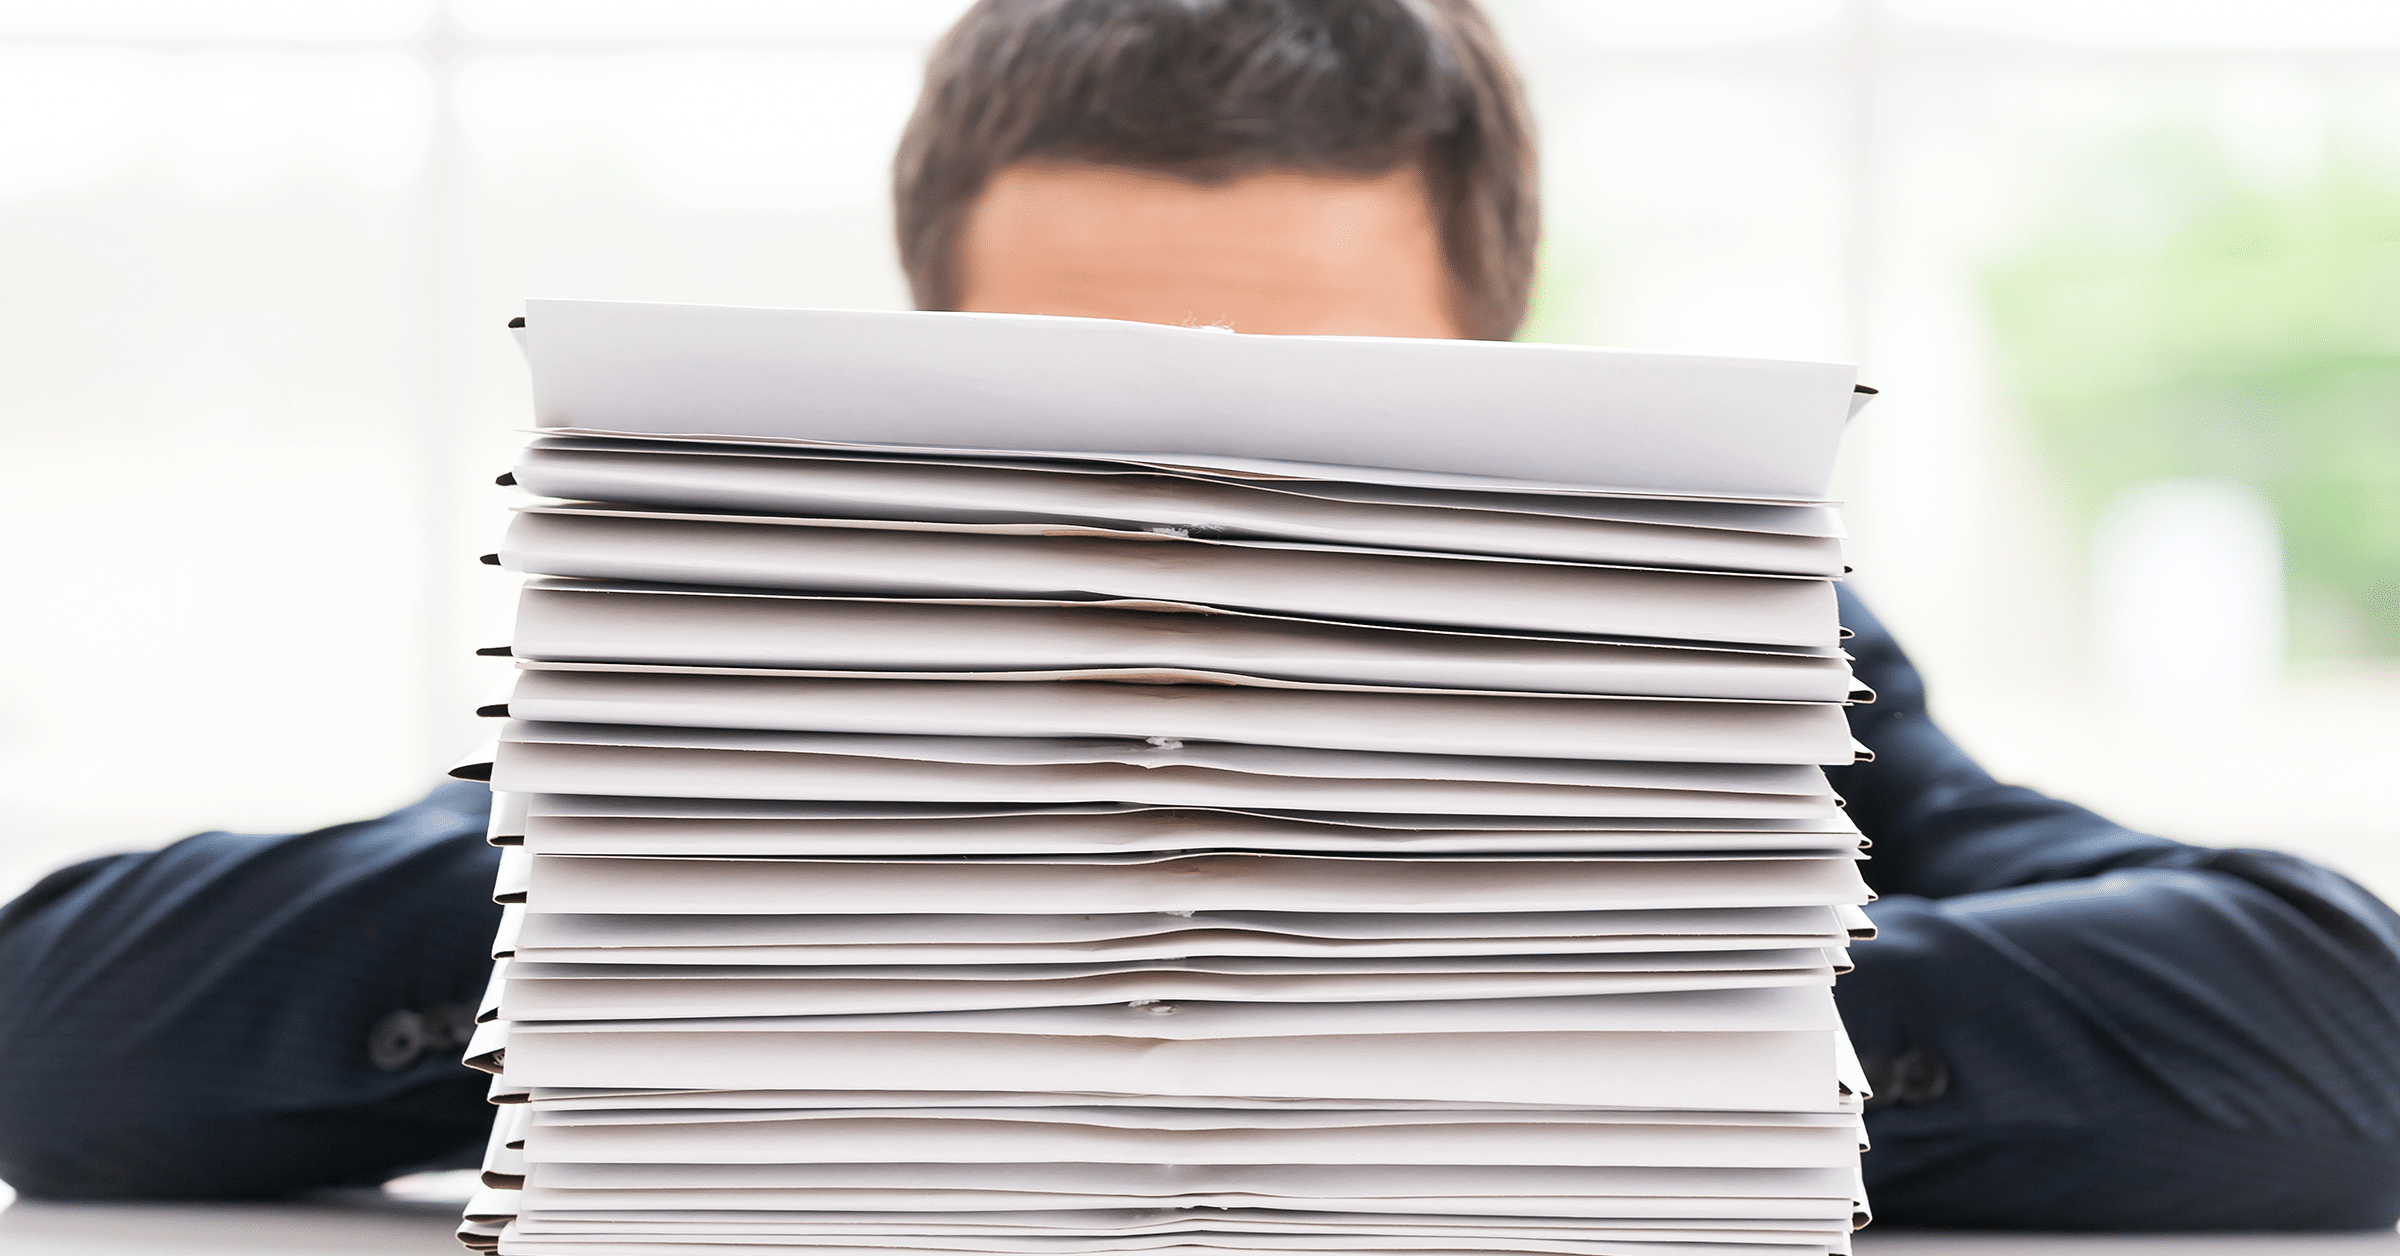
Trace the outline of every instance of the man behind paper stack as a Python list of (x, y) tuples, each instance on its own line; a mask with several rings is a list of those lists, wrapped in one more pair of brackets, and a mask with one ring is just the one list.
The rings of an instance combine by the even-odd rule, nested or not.
[[(1851, 720), (1878, 760), (1830, 773), (1873, 847), (1879, 940), (1861, 945), (1839, 992), (1844, 1017), (1878, 1084), (1867, 1185), (1885, 1222), (2062, 1229), (2341, 1229), (2391, 1225), (2400, 1204), (2400, 917), (2340, 876), (2279, 852), (2203, 849), (2128, 831), (2074, 806), (1994, 782), (1928, 720), (1922, 683), (1886, 631), (1845, 593), (1858, 675), (1881, 696)], [(1228, 325), (1239, 332), (1508, 338), (1523, 315), (1537, 221), (1530, 123), (1504, 54), (1467, 0), (984, 0), (941, 43), (896, 166), (901, 252), (920, 306)], [(378, 1178), (427, 1162), (471, 1163), (488, 1121), (481, 1076), (457, 1067), (493, 924), (482, 787), (456, 783), (385, 819), (288, 837), (207, 833), (157, 852), (110, 856), (59, 871), (0, 912), (0, 1176), (32, 1198), (244, 1197)]]

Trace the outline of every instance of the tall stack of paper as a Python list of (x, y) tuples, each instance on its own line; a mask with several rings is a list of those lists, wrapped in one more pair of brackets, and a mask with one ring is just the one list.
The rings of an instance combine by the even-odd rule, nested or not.
[(528, 492), (496, 562), (526, 575), (497, 750), (460, 769), (493, 781), (507, 918), (488, 1021), (471, 1052), (504, 1106), (466, 1238), (512, 1255), (1387, 1251), (1642, 1256), (1794, 1256), (1842, 1251), (1857, 1219), (1860, 1091), (1829, 988), (1864, 920), (1859, 843), (1819, 767), (1853, 760), (1842, 706), (1861, 699), (1837, 640), (1838, 521), (1820, 498), (1853, 391), (1848, 367), (1493, 344), (1259, 337), (1087, 320), (542, 303), (526, 320), (541, 428), (512, 475)]

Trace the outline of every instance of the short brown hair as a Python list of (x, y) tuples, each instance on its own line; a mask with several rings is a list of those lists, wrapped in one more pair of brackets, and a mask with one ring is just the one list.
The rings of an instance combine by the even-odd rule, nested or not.
[(1416, 163), (1424, 175), (1440, 230), (1456, 322), (1469, 338), (1508, 339), (1522, 320), (1529, 298), (1538, 230), (1538, 195), (1532, 127), (1521, 86), (1488, 23), (1470, 0), (979, 0), (934, 48), (923, 92), (894, 159), (899, 252), (919, 309), (953, 309), (958, 298), (957, 252), (966, 214), (993, 175), (1014, 163), (1048, 159), (1154, 171), (1212, 184), (1268, 168), (1376, 175)]

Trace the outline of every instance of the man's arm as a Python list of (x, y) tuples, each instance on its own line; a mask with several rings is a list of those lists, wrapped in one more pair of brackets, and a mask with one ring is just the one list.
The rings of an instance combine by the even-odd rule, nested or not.
[(1828, 773), (1874, 847), (1866, 872), (1883, 899), (1868, 909), (1882, 935), (1855, 948), (1857, 969), (1836, 987), (1845, 1020), (1880, 1092), (1869, 1114), (1868, 1186), (1881, 1216), (1904, 1223), (2038, 1229), (2387, 1229), (2400, 1211), (2400, 916), (2340, 875), (2280, 851), (2207, 849), (2134, 832), (2074, 805), (1996, 782), (1927, 719), (1923, 683), (1889, 634), (1845, 590), (1842, 609), (1860, 674), (1880, 700), (1852, 711), (1853, 731), (1878, 758)]
[(1839, 589), (1842, 622), (1856, 634), (1848, 644), (1859, 678), (1878, 693), (1875, 703), (1850, 708), (1853, 735), (1877, 754), (1874, 762), (1830, 769), (1827, 775), (1862, 831), (1874, 842), (1865, 876), (1879, 895), (1910, 894), (1936, 899), (2078, 878), (2136, 866), (2215, 871), (2251, 882), (2277, 897), (2347, 946), (2378, 957), (2400, 954), (2400, 916), (2348, 878), (2283, 852), (2200, 847), (2126, 829), (2080, 806), (1996, 781), (1929, 719), (1925, 682), (1890, 633), (1846, 587)]
[(289, 836), (204, 833), (157, 851), (112, 856), (63, 869), (0, 911), (0, 1178), (29, 1196), (51, 1198), (239, 1198), (379, 1179), (478, 1145), (489, 1120), (484, 1077), (459, 1067), (460, 1048), (489, 973), (488, 949), (499, 915), (489, 896), (498, 853), (483, 840), (490, 793), (480, 784), (454, 783), (385, 818)]
[(1878, 894), (1919, 894), (1935, 898), (2096, 874), (2118, 867), (2158, 863), (2197, 848), (2123, 828), (2079, 806), (1996, 781), (1930, 720), (1923, 679), (1889, 632), (1845, 586), (1839, 588), (1841, 620), (1855, 635), (1848, 644), (1859, 678), (1876, 692), (1877, 700), (1849, 711), (1853, 736), (1876, 753), (1875, 762), (1829, 769), (1828, 776), (1852, 818), (1875, 844), (1865, 873)]

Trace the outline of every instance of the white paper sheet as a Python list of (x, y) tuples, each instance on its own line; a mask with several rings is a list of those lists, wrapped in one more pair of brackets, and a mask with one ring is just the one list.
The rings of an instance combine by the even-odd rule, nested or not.
[[(1441, 815), (1826, 820), (1833, 800), (1790, 794), (1506, 781), (1312, 777), (1175, 764), (960, 762), (766, 749), (764, 739), (828, 738), (840, 735), (561, 724), (512, 724), (480, 778), (505, 791), (687, 797), (1049, 803), (1106, 800), (1145, 806), (1324, 811), (1388, 809), (1394, 814)], [(1462, 756), (1451, 776), (1472, 771), (1475, 763)], [(1554, 764), (1558, 761), (1483, 760), (1487, 763)]]
[(1784, 831), (1696, 830), (1391, 830), (1206, 813), (1160, 811), (1117, 815), (1004, 816), (948, 819), (885, 818), (842, 820), (632, 817), (547, 815), (528, 817), (523, 844), (541, 854), (696, 855), (936, 855), (1077, 854), (1216, 849), (1384, 855), (1515, 852), (1578, 853), (1708, 851), (1854, 851), (1858, 838), (1843, 834)]
[(539, 1087), (531, 1091), (540, 1110), (615, 1113), (655, 1111), (668, 1121), (742, 1119), (741, 1109), (772, 1111), (772, 1119), (813, 1119), (837, 1109), (876, 1109), (875, 1116), (947, 1118), (955, 1111), (977, 1113), (996, 1108), (1036, 1111), (1036, 1119), (1056, 1119), (1126, 1128), (1324, 1128), (1416, 1123), (1526, 1121), (1595, 1124), (1746, 1126), (1841, 1128), (1864, 1137), (1858, 1116), (1840, 1113), (1618, 1109), (1556, 1104), (1206, 1095), (1136, 1095), (1041, 1091), (1017, 1092), (690, 1089)]
[[(1332, 1237), (1328, 1234), (1161, 1234), (1157, 1237), (1107, 1237), (1103, 1239), (1016, 1239), (1012, 1237), (894, 1237), (888, 1240), (853, 1237), (781, 1237), (777, 1234), (753, 1234), (743, 1239), (708, 1239), (708, 1256), (778, 1256), (801, 1250), (812, 1256), (885, 1256), (892, 1251), (949, 1251), (996, 1256), (1097, 1256), (1125, 1250), (1160, 1256), (1218, 1256), (1226, 1251), (1434, 1251), (1444, 1254), (1544, 1254), (1554, 1256), (1848, 1256), (1849, 1244), (1683, 1244), (1679, 1242), (1549, 1242), (1545, 1239), (1396, 1239), (1381, 1237)], [(498, 1240), (503, 1256), (691, 1256), (691, 1248), (677, 1239), (603, 1234), (521, 1234), (512, 1221)]]
[[(1185, 769), (1304, 779), (1486, 782), (1824, 797), (1829, 789), (1813, 765), (1832, 749), (1824, 740), (1806, 748), (1819, 753), (1805, 757), (1796, 746), (1782, 759), (1722, 759), (1707, 761), (1480, 756), (1334, 750), (1156, 738), (1054, 738), (917, 735), (513, 721), (502, 728), (503, 743), (717, 749), (993, 767), (1122, 766), (1157, 772)], [(1800, 736), (1822, 736), (1819, 729), (1803, 728)]]
[(678, 798), (599, 795), (529, 794), (529, 816), (754, 820), (973, 820), (1036, 817), (1071, 821), (1079, 817), (1108, 817), (1198, 823), (1259, 821), (1343, 830), (1358, 829), (1389, 836), (1469, 829), (1532, 835), (1595, 832), (1659, 835), (1740, 832), (1842, 835), (1842, 844), (1869, 845), (1840, 811), (1809, 819), (1751, 820), (1730, 827), (1706, 819), (1644, 817), (1447, 816), (1400, 813), (1336, 812), (1211, 808), (1155, 808), (1123, 803), (911, 803), (876, 801)]
[(565, 980), (521, 975), (510, 981), (499, 1011), (513, 1021), (636, 1020), (668, 1018), (781, 1017), (1024, 1008), (1189, 1000), (1342, 1003), (1418, 1000), (1587, 996), (1797, 986), (1830, 986), (1834, 974), (1818, 955), (1813, 966), (1673, 972), (1544, 971), (1451, 973), (1384, 972), (1317, 975), (1225, 974), (1155, 971), (1104, 975), (971, 980), (878, 976), (849, 980), (825, 978), (742, 981), (690, 978), (674, 966), (657, 966), (655, 976)]
[[(1222, 913), (1081, 913), (1070, 915), (995, 914), (991, 903), (978, 903), (983, 913), (891, 913), (810, 915), (782, 910), (772, 915), (580, 915), (541, 912), (521, 919), (521, 941), (529, 946), (590, 945), (621, 938), (653, 944), (868, 946), (872, 944), (1009, 944), (1047, 946), (1170, 938), (1180, 947), (1195, 933), (1220, 941), (1249, 937), (1371, 946), (1438, 939), (1665, 939), (1802, 937), (1802, 944), (1841, 944), (1843, 932), (1835, 910), (1820, 908), (1695, 908), (1691, 910), (1536, 910), (1532, 913), (1504, 913), (1500, 910), (1452, 910), (1448, 913), (1276, 913), (1272, 910), (1226, 910)], [(1678, 951), (1686, 947), (1644, 941), (1647, 950)], [(1062, 950), (1057, 961), (1076, 961)]]
[[(1048, 1090), (1091, 1088), (1131, 1092), (1210, 1093), (1792, 1111), (1837, 1111), (1840, 1100), (1827, 1068), (1833, 1031), (1382, 1034), (1184, 1041), (948, 1033), (695, 1032), (660, 1028), (677, 1022), (632, 1022), (642, 1027), (595, 1034), (540, 1023), (517, 1026), (508, 1041), (506, 1068), (513, 1082), (523, 1085), (902, 1088), (934, 1076), (965, 1089)], [(837, 1139), (810, 1153), (786, 1147), (734, 1148), (714, 1131), (676, 1159), (716, 1154), (727, 1160), (870, 1160), (873, 1150)], [(1088, 1151), (1003, 1141), (1007, 1152), (957, 1145), (942, 1153), (915, 1143), (891, 1152), (898, 1159), (1115, 1159)], [(1337, 1162), (1396, 1159), (1381, 1130), (1371, 1148), (1350, 1146)], [(1440, 1163), (1476, 1163), (1446, 1136), (1425, 1153)], [(1189, 1160), (1204, 1163), (1238, 1162), (1239, 1157), (1195, 1141)], [(1174, 1162), (1152, 1139), (1130, 1158), (1149, 1163)], [(1272, 1155), (1277, 1163), (1308, 1161), (1279, 1139)], [(1511, 1140), (1495, 1162), (1520, 1163), (1529, 1154)], [(1578, 1163), (1562, 1151), (1537, 1157), (1545, 1163)], [(646, 1148), (627, 1159), (669, 1159)], [(1843, 1155), (1856, 1156), (1853, 1139), (1839, 1139)]]
[(537, 578), (522, 592), (511, 650), (521, 659), (974, 676), (1055, 672), (1098, 676), (1185, 673), (1237, 682), (1352, 684), (1423, 688), (1834, 702), (1863, 695), (1842, 659), (1832, 656), (1491, 635), (1434, 628), (1348, 625), (1162, 603), (947, 601), (830, 597)]
[(1278, 957), (1181, 957), (1165, 960), (986, 965), (909, 965), (758, 967), (701, 965), (665, 967), (643, 964), (558, 964), (522, 960), (511, 967), (517, 981), (614, 983), (624, 979), (665, 979), (727, 982), (735, 985), (885, 979), (904, 984), (920, 981), (968, 981), (994, 983), (1160, 972), (1266, 976), (1429, 974), (1482, 974), (1532, 972), (1601, 973), (1671, 973), (1767, 970), (1822, 966), (1826, 961), (1822, 949), (1786, 947), (1729, 951), (1587, 955), (1565, 954), (1418, 957), (1362, 960)]
[(1315, 1198), (1264, 1192), (1153, 1192), (1137, 1189), (1114, 1193), (1020, 1192), (907, 1188), (558, 1187), (529, 1188), (527, 1210), (546, 1216), (582, 1215), (600, 1210), (735, 1211), (809, 1211), (848, 1210), (932, 1213), (1169, 1207), (1239, 1209), (1275, 1208), (1332, 1213), (1388, 1211), (1398, 1215), (1463, 1217), (1505, 1215), (1607, 1220), (1633, 1218), (1720, 1222), (1747, 1221), (1814, 1222), (1847, 1230), (1853, 1204), (1847, 1199), (1749, 1199), (1682, 1196), (1668, 1193), (1631, 1197), (1587, 1196), (1335, 1196)]
[(1391, 807), (1396, 813), (1561, 816), (1698, 816), (1719, 819), (1819, 817), (1830, 805), (1791, 796), (1510, 783), (1298, 778), (1179, 768), (1148, 770), (1118, 765), (1037, 766), (946, 764), (845, 756), (583, 744), (557, 740), (504, 743), (490, 777), (497, 789), (592, 794), (615, 788), (642, 795), (790, 798), (881, 797), (932, 801), (1007, 800), (1038, 802), (1116, 799), (1144, 805), (1327, 810)]
[(1387, 482), (1388, 470), (1368, 468), (1368, 480), (1329, 478), (1322, 473), (1344, 469), (1321, 464), (1296, 472), (1297, 464), (1280, 464), (1286, 473), (1210, 469), (1196, 466), (1146, 463), (1113, 455), (1090, 457), (1035, 450), (1008, 454), (952, 454), (898, 446), (876, 449), (770, 438), (668, 435), (553, 428), (528, 443), (532, 449), (891, 464), (908, 467), (985, 468), (1100, 477), (1159, 477), (1262, 492), (1266, 502), (1293, 496), (1335, 502), (1441, 510), (1462, 510), (1835, 539), (1847, 536), (1837, 509), (1829, 503), (1794, 504), (1778, 501), (1619, 491), (1550, 485), (1526, 492), (1497, 491), (1489, 477), (1463, 477), (1464, 487), (1413, 487)]
[(837, 680), (736, 673), (688, 674), (602, 670), (529, 670), (520, 672), (507, 704), (510, 716), (536, 721), (973, 737), (1042, 738), (1119, 737), (1439, 755), (1738, 763), (1847, 762), (1852, 752), (1849, 728), (1840, 708), (1827, 704), (1699, 702), (1628, 698), (1571, 698), (1320, 692), (1223, 686), (1046, 682), (1010, 684), (923, 680)]
[[(1205, 937), (1068, 945), (1058, 948), (946, 945), (820, 948), (801, 945), (644, 946), (633, 942), (584, 947), (565, 945), (526, 948), (522, 957), (564, 964), (827, 966), (1039, 963), (1052, 957), (1052, 949), (1088, 959), (1275, 958), (1437, 958), (1477, 956), (1646, 953), (1652, 946), (1669, 945), (1680, 951), (1798, 945), (1807, 939), (1783, 934), (1738, 938), (1574, 938), (1540, 942), (1533, 940), (1438, 939), (1404, 943), (1311, 944), (1251, 935), (1222, 940)], [(1847, 952), (1833, 950), (1837, 971), (1847, 971)]]
[[(1850, 366), (1468, 341), (1234, 335), (1118, 321), (988, 314), (815, 311), (545, 300), (527, 303), (526, 342), (540, 424), (551, 427), (753, 435), (845, 442), (1249, 458), (1343, 464), (1366, 448), (1392, 467), (1680, 493), (1803, 499), (1822, 497), (1856, 377)], [(1374, 415), (1372, 438), (1334, 415)]]
[(1138, 1194), (1162, 1198), (1201, 1194), (1241, 1194), (1292, 1199), (1391, 1198), (1421, 1201), (1441, 1197), (1498, 1199), (1579, 1197), (1623, 1203), (1648, 1197), (1754, 1203), (1772, 1208), (1774, 1201), (1849, 1201), (1856, 1186), (1856, 1172), (1838, 1168), (1723, 1168), (1630, 1166), (1308, 1165), (1184, 1165), (1000, 1162), (988, 1164), (627, 1164), (560, 1161), (542, 1164), (530, 1174), (532, 1191), (854, 1191), (921, 1190), (929, 1193)]
[(495, 876), (494, 901), (504, 904), (525, 902), (525, 894), (532, 864), (532, 853), (520, 844), (504, 849)]
[(1353, 913), (1225, 912), (1044, 915), (1022, 914), (941, 914), (589, 915), (547, 912), (521, 916), (517, 944), (527, 949), (638, 947), (785, 950), (814, 956), (806, 959), (691, 962), (886, 963), (1004, 963), (1095, 962), (1197, 955), (1335, 957), (1746, 949), (1798, 946), (1838, 947), (1848, 941), (1834, 908), (1773, 908), (1609, 911)]
[[(1151, 1179), (1256, 1182), (1270, 1169), (1288, 1183), (1408, 1184), (1451, 1174), (1488, 1183), (1534, 1169), (1815, 1170), (1827, 1177), (1856, 1172), (1856, 1133), (1841, 1125), (1616, 1121), (1519, 1121), (1497, 1113), (1460, 1113), (1457, 1121), (1241, 1128), (1113, 1126), (1002, 1116), (906, 1120), (883, 1116), (823, 1116), (738, 1122), (604, 1122), (547, 1124), (528, 1176), (538, 1181), (550, 1166), (632, 1164), (725, 1166), (730, 1181), (743, 1171), (788, 1174), (794, 1165), (822, 1165), (847, 1174), (907, 1174), (910, 1180), (957, 1182), (989, 1172), (994, 1183), (1021, 1181), (1047, 1163), (1092, 1168), (1084, 1183), (1108, 1183), (1114, 1165)], [(845, 1136), (857, 1140), (857, 1155), (840, 1151)], [(1457, 1158), (1445, 1158), (1443, 1143), (1457, 1141)], [(1526, 1190), (1544, 1182), (1538, 1172), (1524, 1180)]]
[(1177, 602), (1360, 622), (1829, 649), (1840, 639), (1833, 586), (1825, 580), (1343, 550), (1262, 542), (1214, 542), (1158, 536), (1026, 535), (1008, 525), (929, 525), (671, 514), (628, 507), (538, 506), (520, 508), (498, 553), (502, 567), (527, 574), (905, 597), (1116, 598)]
[(543, 856), (534, 858), (527, 903), (536, 913), (629, 914), (891, 913), (925, 911), (1003, 910), (1028, 914), (1237, 911), (1375, 912), (1550, 911), (1811, 906), (1863, 901), (1869, 895), (1851, 859), (1799, 859), (1691, 861), (1525, 860), (1481, 862), (1435, 857), (1402, 861), (1210, 853), (1132, 865), (899, 863)]
[(1190, 535), (1524, 557), (1643, 566), (1836, 577), (1842, 574), (1842, 547), (1832, 538), (1471, 509), (1332, 501), (1261, 486), (1243, 486), (1154, 473), (1041, 470), (855, 458), (761, 457), (756, 449), (705, 456), (652, 450), (579, 449), (549, 440), (521, 453), (513, 474), (519, 486), (544, 497), (808, 517), (991, 523), (1043, 522), (1137, 530), (1168, 529)]
[(800, 732), (735, 728), (676, 728), (672, 725), (599, 725), (513, 720), (501, 730), (504, 742), (724, 749), (970, 766), (1132, 766), (1154, 772), (1191, 768), (1259, 776), (1364, 780), (1486, 780), (1517, 785), (1585, 785), (1632, 790), (1702, 790), (1822, 797), (1827, 788), (1812, 759), (1720, 759), (1713, 761), (1559, 759), (1461, 754), (1408, 754), (1173, 740), (1169, 737), (949, 737), (868, 732)]
[(487, 841), (494, 845), (511, 845), (520, 843), (525, 830), (528, 802), (527, 795), (498, 793), (493, 796), (487, 824)]
[[(1355, 684), (1329, 681), (1304, 681), (1178, 668), (1067, 668), (1039, 671), (891, 671), (664, 664), (614, 661), (566, 661), (519, 659), (519, 671), (585, 672), (785, 678), (853, 682), (910, 682), (1000, 684), (1089, 684), (1188, 685), (1345, 695), (1421, 695), (1438, 698), (1487, 697), (1515, 700), (1559, 699), (1641, 701), (1720, 702), (1728, 699), (1680, 694), (1590, 694), (1555, 691), (1524, 691)], [(505, 716), (509, 682), (488, 696), (478, 715)], [(1872, 702), (1872, 692), (1853, 684), (1846, 698), (1825, 701)], [(1817, 699), (1738, 698), (1731, 701), (1786, 703)]]
[(1181, 1001), (1115, 1006), (1074, 1006), (911, 1013), (635, 1022), (575, 1022), (517, 1026), (518, 1032), (584, 1033), (604, 1038), (622, 1031), (687, 1033), (707, 1037), (729, 1034), (902, 1034), (1019, 1035), (1052, 1041), (1085, 1037), (1159, 1041), (1521, 1033), (1743, 1033), (1823, 1029), (1838, 1024), (1829, 991), (1821, 989), (1769, 988), (1762, 989), (1507, 999), (1398, 1001), (1339, 1006), (1295, 1003)]
[[(1747, 1240), (1761, 1244), (1792, 1244), (1784, 1252), (1810, 1251), (1837, 1237), (1829, 1227), (1770, 1221), (1548, 1221), (1456, 1218), (1451, 1224), (1428, 1223), (1411, 1216), (1324, 1214), (1312, 1223), (1293, 1222), (1245, 1212), (1175, 1214), (1157, 1213), (1063, 1213), (1056, 1224), (926, 1221), (922, 1231), (932, 1241), (943, 1243), (1019, 1242), (1042, 1238), (1073, 1242), (1120, 1241), (1131, 1238), (1205, 1236), (1216, 1238), (1334, 1239), (1353, 1243), (1387, 1237), (1391, 1243), (1509, 1246), (1560, 1242), (1585, 1243), (1616, 1238), (1665, 1244)], [(825, 1214), (800, 1221), (787, 1214), (684, 1213), (591, 1211), (571, 1214), (525, 1213), (514, 1222), (524, 1237), (590, 1235), (609, 1242), (632, 1234), (704, 1243), (774, 1237), (805, 1241), (906, 1243), (921, 1231), (890, 1219), (850, 1221), (845, 1214)]]

